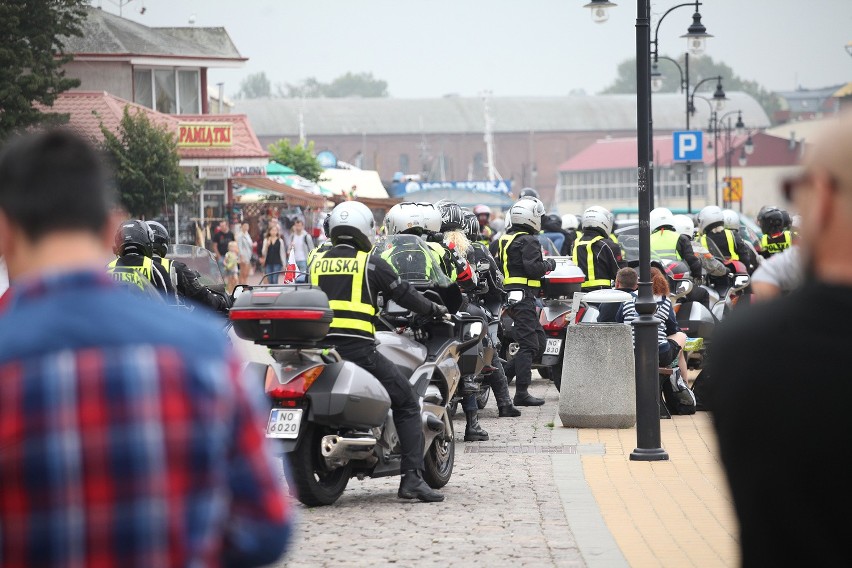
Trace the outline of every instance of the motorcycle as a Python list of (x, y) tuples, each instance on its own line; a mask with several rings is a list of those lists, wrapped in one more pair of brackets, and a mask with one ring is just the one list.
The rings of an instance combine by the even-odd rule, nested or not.
[[(268, 348), (273, 362), (253, 362), (246, 365), (245, 379), (264, 388), (270, 408), (265, 433), (289, 463), (292, 480), (291, 491), (307, 507), (330, 505), (340, 497), (352, 476), (359, 479), (400, 475), (401, 454), (398, 435), (393, 422), (389, 396), (376, 377), (358, 366), (343, 360), (325, 339), (333, 314), (325, 294), (308, 283), (255, 286), (240, 285), (230, 315), (237, 336)], [(459, 355), (483, 339), (482, 319), (457, 315), (438, 320), (413, 315), (392, 301), (382, 301), (379, 317), (383, 331), (376, 331), (377, 349), (403, 372), (420, 402), (425, 442), (423, 480), (433, 488), (444, 487), (452, 477), (455, 449), (453, 426), (448, 407), (460, 380)], [(431, 264), (415, 276), (407, 269), (408, 281), (434, 302), (443, 303), (452, 314), (458, 310), (462, 298), (457, 286), (448, 280), (429, 254), (419, 256)], [(417, 246), (411, 235), (399, 235), (386, 239), (386, 246)]]

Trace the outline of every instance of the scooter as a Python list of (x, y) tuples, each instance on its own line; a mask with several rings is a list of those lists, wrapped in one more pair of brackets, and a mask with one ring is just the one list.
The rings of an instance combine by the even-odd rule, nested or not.
[[(309, 284), (239, 286), (229, 316), (239, 337), (268, 348), (273, 361), (247, 363), (244, 379), (264, 389), (270, 409), (265, 428), (266, 435), (288, 461), (292, 480), (290, 490), (307, 507), (330, 505), (340, 497), (352, 477), (363, 478), (400, 475), (401, 453), (387, 392), (373, 375), (353, 363), (344, 361), (325, 339), (333, 315), (325, 293)], [(390, 331), (377, 332), (378, 350), (394, 362), (407, 377), (420, 403), (425, 443), (423, 480), (433, 488), (441, 488), (449, 482), (453, 471), (455, 444), (452, 422), (447, 408), (460, 382), (459, 355), (482, 339), (481, 319), (453, 315), (440, 320), (414, 316), (391, 301), (385, 301), (379, 316)], [(461, 296), (456, 284), (435, 281), (417, 285), (433, 301), (443, 303), (451, 313), (457, 311)]]

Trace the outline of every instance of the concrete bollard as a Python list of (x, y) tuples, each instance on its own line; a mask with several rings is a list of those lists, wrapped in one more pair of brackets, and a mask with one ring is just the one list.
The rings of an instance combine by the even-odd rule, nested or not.
[(590, 323), (567, 326), (567, 332), (559, 401), (559, 417), (564, 427), (575, 428), (630, 428), (636, 425), (636, 412), (635, 367), (631, 331), (628, 325), (617, 323)]

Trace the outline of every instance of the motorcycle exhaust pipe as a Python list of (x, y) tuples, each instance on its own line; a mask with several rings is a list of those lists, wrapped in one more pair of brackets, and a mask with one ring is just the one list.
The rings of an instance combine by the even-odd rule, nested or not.
[(352, 459), (364, 459), (377, 442), (376, 438), (346, 438), (335, 435), (330, 435), (322, 437), (321, 447), (321, 451), (324, 458), (330, 462), (345, 463)]

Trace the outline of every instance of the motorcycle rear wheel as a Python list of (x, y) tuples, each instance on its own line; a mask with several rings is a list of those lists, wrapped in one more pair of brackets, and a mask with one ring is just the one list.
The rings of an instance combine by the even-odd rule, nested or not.
[(444, 487), (449, 481), (452, 474), (454, 463), (455, 441), (452, 421), (445, 419), (445, 428), (449, 428), (443, 434), (435, 437), (424, 457), (423, 479), (431, 488), (436, 489)]
[(351, 465), (346, 465), (329, 471), (321, 454), (321, 442), (323, 436), (330, 433), (316, 425), (308, 423), (306, 427), (307, 431), (296, 450), (288, 454), (290, 470), (292, 479), (291, 494), (307, 507), (331, 505), (338, 499), (345, 489), (351, 476)]

